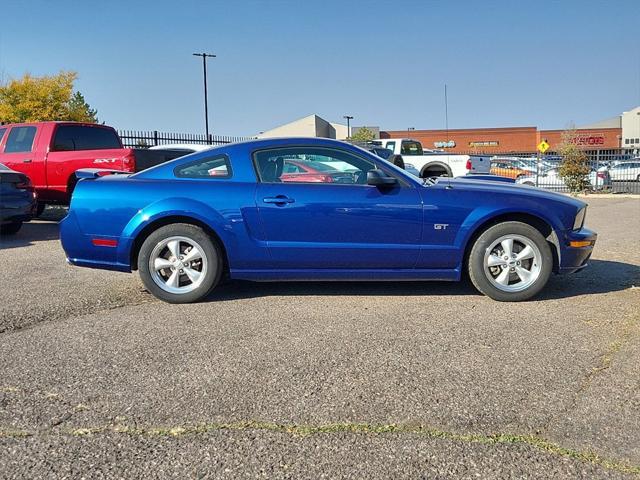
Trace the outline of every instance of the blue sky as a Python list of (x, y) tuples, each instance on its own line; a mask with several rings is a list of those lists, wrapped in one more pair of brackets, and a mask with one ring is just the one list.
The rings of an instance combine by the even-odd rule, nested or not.
[(6, 80), (28, 72), (37, 75), (75, 69), (79, 75), (77, 86), (105, 122), (122, 129), (203, 132), (202, 66), (192, 52), (207, 51), (219, 55), (209, 63), (209, 101), (212, 132), (229, 135), (251, 135), (314, 112), (333, 122), (353, 114), (353, 125), (378, 125), (385, 129), (444, 128), (443, 84), (449, 85), (449, 128), (520, 126), (562, 128), (572, 121), (578, 125), (603, 119), (640, 105), (640, 1), (441, 1), (225, 1), (44, 1), (28, 0), (2, 3), (0, 37), (0, 75)]

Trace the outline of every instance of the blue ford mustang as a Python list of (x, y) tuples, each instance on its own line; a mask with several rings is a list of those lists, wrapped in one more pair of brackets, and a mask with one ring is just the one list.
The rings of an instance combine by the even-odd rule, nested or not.
[(336, 140), (291, 138), (257, 140), (218, 147), (189, 155), (132, 175), (105, 175), (105, 171), (80, 171), (70, 209), (61, 226), (61, 240), (70, 264), (129, 272), (137, 269), (146, 288), (161, 300), (178, 303), (202, 300), (219, 282), (223, 275), (243, 280), (459, 280), (466, 270), (477, 289), (497, 301), (526, 300), (541, 291), (552, 273), (570, 273), (587, 265), (597, 235), (583, 227), (587, 204), (569, 197), (526, 186), (477, 178), (422, 180), (362, 149)]

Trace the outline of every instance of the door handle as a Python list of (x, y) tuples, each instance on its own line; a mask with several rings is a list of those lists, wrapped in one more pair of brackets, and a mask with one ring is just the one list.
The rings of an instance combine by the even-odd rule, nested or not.
[(275, 197), (267, 197), (263, 198), (263, 202), (272, 204), (281, 205), (290, 204), (295, 202), (295, 200), (291, 198), (287, 197), (283, 195), (279, 195)]
[(32, 161), (33, 160), (29, 158), (27, 159), (23, 159), (23, 163), (31, 163)]

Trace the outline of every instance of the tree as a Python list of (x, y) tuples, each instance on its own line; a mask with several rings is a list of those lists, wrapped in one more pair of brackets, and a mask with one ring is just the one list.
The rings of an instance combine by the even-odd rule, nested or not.
[(5, 84), (0, 84), (0, 123), (12, 123), (55, 120), (70, 121), (97, 122), (97, 112), (88, 105), (81, 93), (73, 90), (73, 86), (78, 74), (74, 72), (61, 71), (58, 75), (35, 77), (27, 73), (21, 79), (14, 79)]
[(588, 176), (590, 171), (589, 161), (587, 155), (578, 146), (577, 141), (577, 135), (575, 129), (571, 128), (562, 133), (562, 142), (557, 149), (562, 158), (558, 173), (572, 193), (583, 191), (588, 189), (590, 185)]
[(98, 122), (97, 117), (97, 111), (89, 106), (84, 97), (79, 91), (76, 91), (71, 98), (68, 105), (69, 111), (69, 116), (68, 120), (81, 122), (96, 123)]
[(375, 133), (371, 130), (365, 127), (359, 127), (353, 135), (351, 135), (350, 140), (363, 142), (370, 141), (375, 139)]

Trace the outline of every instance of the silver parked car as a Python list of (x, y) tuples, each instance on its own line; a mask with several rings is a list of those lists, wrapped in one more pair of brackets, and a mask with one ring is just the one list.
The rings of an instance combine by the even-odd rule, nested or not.
[(609, 169), (609, 173), (612, 181), (636, 181), (640, 182), (640, 157), (629, 161), (624, 161), (616, 164)]
[[(516, 183), (543, 188), (553, 190), (567, 190), (568, 188), (564, 181), (559, 175), (558, 168), (549, 168), (541, 172), (537, 177), (536, 183), (536, 175), (524, 176), (517, 179)], [(608, 171), (598, 171), (592, 170), (588, 176), (589, 181), (592, 190), (605, 190), (611, 187), (611, 178)]]

